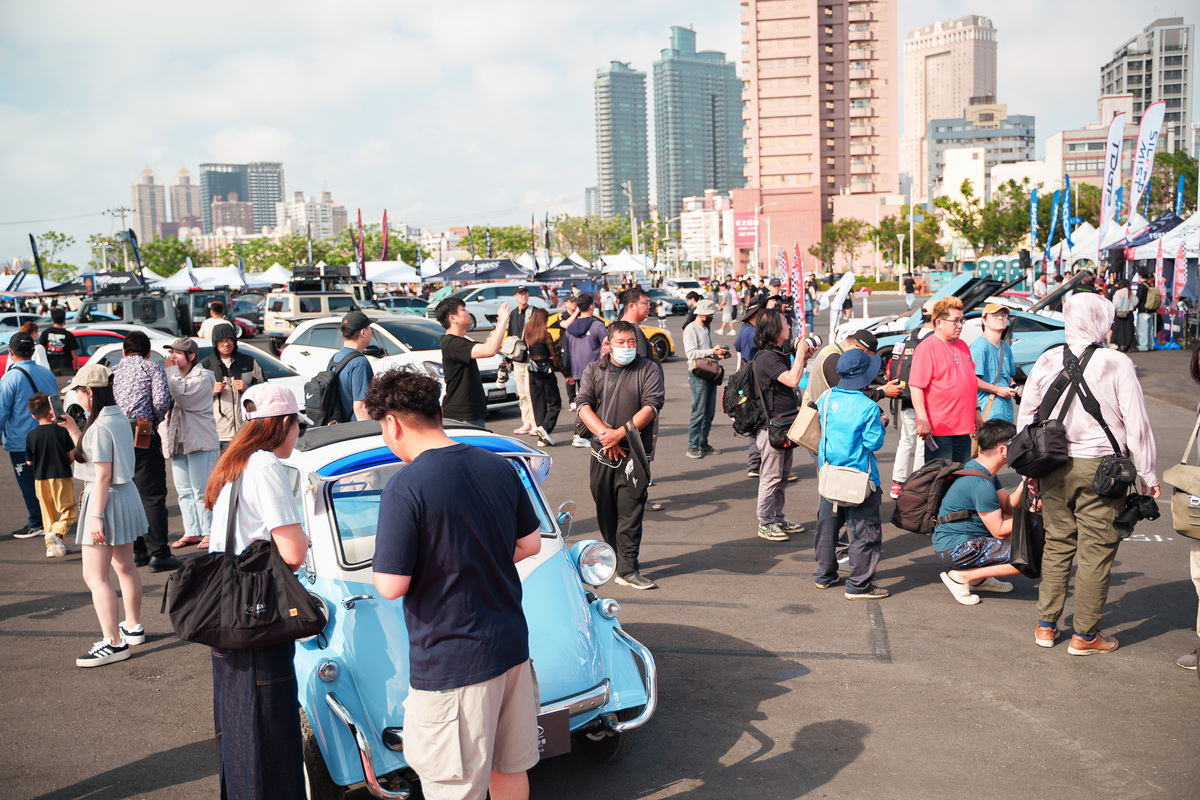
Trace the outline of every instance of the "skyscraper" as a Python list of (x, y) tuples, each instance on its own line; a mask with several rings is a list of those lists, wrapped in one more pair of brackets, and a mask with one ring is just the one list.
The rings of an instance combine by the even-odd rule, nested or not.
[(585, 216), (594, 216), (600, 214), (600, 195), (598, 186), (585, 187)]
[(775, 254), (766, 243), (799, 243), (802, 251), (821, 237), (822, 223), (834, 220), (835, 202), (851, 209), (846, 213), (874, 224), (877, 206), (898, 190), (898, 69), (895, 56), (896, 0), (822, 0), (821, 4), (742, 1), (745, 164), (746, 188), (733, 190), (736, 269), (742, 269), (753, 255), (754, 232), (757, 228), (761, 264), (775, 264)]
[(737, 77), (734, 64), (717, 51), (696, 52), (696, 35), (693, 30), (677, 26), (671, 28), (671, 45), (653, 65), (655, 118), (657, 205), (660, 218), (669, 219), (680, 215), (683, 197), (702, 196), (708, 188), (722, 195), (745, 184), (742, 130), (742, 83)]
[(227, 197), (234, 193), (243, 198), (250, 196), (246, 166), (239, 164), (226, 164), (207, 163), (200, 164), (201, 210), (204, 234), (213, 233), (212, 202), (218, 196)]
[(645, 73), (631, 68), (628, 63), (613, 61), (609, 67), (598, 70), (594, 85), (596, 122), (596, 153), (601, 215), (606, 218), (628, 214), (629, 204), (621, 185), (627, 182), (632, 184), (634, 214), (638, 220), (649, 220), (648, 154)]
[(971, 98), (997, 95), (997, 31), (988, 17), (971, 15), (938, 22), (909, 31), (903, 43), (905, 132), (901, 144), (901, 170), (911, 177), (913, 201), (929, 199), (928, 182), (929, 174), (927, 128), (930, 120), (958, 118), (967, 107)]
[(254, 213), (252, 204), (247, 201), (239, 200), (237, 193), (232, 193), (226, 198), (219, 195), (214, 197), (211, 206), (211, 217), (215, 232), (223, 228), (239, 228), (246, 234), (255, 233), (251, 229), (254, 225)]
[(254, 233), (259, 233), (265, 227), (276, 228), (276, 204), (284, 200), (284, 174), (281, 162), (254, 162), (247, 165), (248, 194), (244, 195), (252, 203), (254, 210)]
[(175, 182), (169, 188), (171, 207), (172, 221), (179, 222), (189, 218), (203, 219), (201, 208), (201, 186), (192, 183), (190, 173), (186, 168), (181, 168), (177, 174)]
[(1156, 19), (1141, 32), (1114, 50), (1113, 58), (1100, 69), (1101, 97), (1126, 93), (1133, 95), (1133, 122), (1140, 123), (1145, 107), (1161, 99), (1165, 104), (1163, 135), (1166, 139), (1157, 146), (1165, 148), (1174, 144), (1181, 149), (1187, 149), (1192, 117), (1194, 63), (1191, 57), (1198, 51), (1194, 45), (1195, 25), (1185, 23), (1182, 17)]
[(148, 241), (161, 234), (161, 224), (167, 221), (166, 210), (166, 187), (156, 182), (153, 171), (148, 166), (140, 172), (139, 181), (131, 186), (133, 208), (133, 228), (140, 242)]

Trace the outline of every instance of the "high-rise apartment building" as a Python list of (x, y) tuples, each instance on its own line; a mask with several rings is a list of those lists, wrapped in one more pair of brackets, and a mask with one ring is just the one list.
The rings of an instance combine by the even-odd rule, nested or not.
[(240, 197), (249, 197), (249, 188), (245, 165), (233, 164), (200, 163), (201, 209), (204, 234), (213, 233), (214, 224), (212, 214), (212, 203), (217, 196), (227, 197), (231, 194), (236, 194)]
[(585, 216), (598, 216), (600, 213), (600, 192), (598, 186), (585, 187)]
[(172, 220), (178, 222), (190, 219), (204, 219), (201, 207), (201, 188), (199, 184), (192, 183), (190, 172), (185, 168), (181, 168), (177, 174), (175, 182), (169, 186)]
[(997, 31), (988, 17), (971, 15), (938, 22), (910, 30), (903, 43), (905, 133), (901, 143), (901, 170), (911, 177), (913, 199), (919, 202), (930, 198), (927, 130), (930, 120), (957, 118), (973, 97), (995, 96), (997, 92)]
[(219, 195), (214, 197), (210, 205), (210, 216), (215, 233), (225, 229), (241, 229), (244, 234), (255, 234), (253, 205), (247, 201), (240, 201), (238, 193), (234, 192), (229, 195), (227, 199)]
[(926, 185), (931, 198), (959, 191), (960, 185), (945, 185), (947, 151), (965, 148), (979, 149), (981, 183), (972, 187), (975, 198), (990, 198), (994, 187), (991, 181), (991, 169), (998, 164), (1032, 161), (1035, 155), (1035, 117), (1022, 115), (1009, 115), (1005, 104), (996, 104), (993, 97), (973, 98), (962, 116), (952, 119), (935, 119), (930, 121), (926, 131), (928, 172)]
[(285, 183), (282, 162), (254, 162), (246, 165), (248, 189), (247, 197), (254, 207), (254, 233), (258, 233), (264, 228), (276, 228), (276, 204), (284, 200)]
[(608, 217), (628, 215), (629, 202), (621, 185), (630, 182), (633, 195), (633, 211), (639, 221), (649, 220), (648, 150), (645, 73), (634, 69), (627, 63), (612, 61), (609, 67), (598, 70), (594, 84), (596, 127), (596, 152), (601, 216)]
[(141, 171), (138, 182), (131, 186), (133, 214), (133, 228), (140, 242), (146, 242), (161, 234), (161, 225), (168, 220), (166, 213), (166, 186), (157, 183), (153, 172), (148, 166)]
[(745, 166), (746, 188), (732, 190), (736, 232), (736, 269), (740, 272), (753, 256), (754, 234), (757, 229), (761, 265), (775, 264), (775, 245), (798, 243), (802, 251), (821, 237), (822, 224), (833, 220), (835, 201), (855, 210), (851, 214), (874, 224), (877, 206), (899, 189), (899, 112), (896, 13), (896, 0), (818, 0), (814, 3), (785, 0), (742, 0)]
[(721, 194), (743, 186), (742, 85), (736, 74), (735, 65), (717, 51), (696, 51), (696, 33), (690, 29), (676, 26), (671, 29), (671, 46), (662, 51), (660, 60), (654, 63), (655, 148), (657, 207), (660, 218), (669, 219), (680, 215), (683, 197), (700, 196), (710, 188)]
[(733, 238), (733, 215), (731, 198), (710, 189), (701, 196), (683, 198), (679, 225), (680, 239), (683, 260), (708, 265), (727, 262), (732, 256)]
[(343, 206), (332, 201), (330, 192), (324, 191), (319, 201), (312, 197), (305, 198), (303, 192), (294, 192), (293, 200), (276, 203), (276, 217), (278, 227), (281, 233), (307, 234), (311, 224), (311, 234), (314, 239), (333, 237), (346, 228), (348, 219), (346, 210)]
[(1195, 85), (1195, 65), (1190, 56), (1197, 54), (1194, 24), (1185, 24), (1182, 17), (1157, 19), (1135, 36), (1114, 50), (1112, 59), (1100, 69), (1100, 95), (1105, 96), (1127, 93), (1133, 95), (1132, 122), (1139, 123), (1146, 107), (1159, 99), (1165, 103), (1165, 123), (1162, 134), (1166, 138), (1157, 146), (1187, 149), (1192, 117), (1193, 89)]

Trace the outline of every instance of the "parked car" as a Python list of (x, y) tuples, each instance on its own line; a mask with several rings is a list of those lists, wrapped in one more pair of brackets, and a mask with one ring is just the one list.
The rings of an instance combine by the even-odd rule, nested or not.
[[(672, 336), (666, 329), (644, 323), (640, 326), (654, 350), (657, 359), (664, 362), (675, 355), (675, 348)], [(552, 340), (558, 345), (562, 332), (559, 322), (562, 311), (556, 311), (549, 316), (547, 324)], [(601, 317), (597, 316), (607, 327), (609, 323)]]
[[(263, 350), (248, 344), (238, 344), (239, 353), (248, 354), (258, 362), (266, 379), (290, 389), (303, 408), (305, 395), (304, 390), (305, 378)], [(111, 368), (115, 367), (123, 357), (122, 345), (118, 342), (97, 347), (91, 354), (90, 358)], [(164, 364), (168, 345), (172, 344), (173, 338), (151, 339), (151, 351), (148, 358), (158, 364)], [(73, 415), (79, 424), (83, 425), (84, 413), (75, 396), (74, 389), (64, 393), (63, 400), (64, 410)], [(213, 353), (212, 345), (203, 340), (198, 340), (198, 360), (202, 360)]]
[[(378, 599), (371, 573), (381, 491), (406, 466), (386, 448), (377, 422), (354, 422), (309, 430), (286, 463), (312, 549), (298, 572), (302, 583), (325, 604), (329, 622), (320, 634), (296, 645), (295, 666), (300, 692), (305, 769), (310, 798), (343, 798), (345, 789), (365, 783), (374, 797), (406, 798), (414, 774), (404, 758), (404, 701), (408, 691), (408, 641), (402, 602)], [(567, 544), (561, 526), (570, 526), (572, 503), (552, 511), (541, 488), (550, 468), (550, 456), (515, 439), (449, 421), (445, 425), (451, 438), (501, 454), (520, 475), (541, 522), (540, 554), (518, 563), (531, 648), (539, 679), (543, 752), (546, 756), (576, 748), (607, 762), (618, 759), (633, 747), (639, 728), (653, 716), (657, 703), (656, 663), (651, 652), (623, 629), (618, 621), (619, 605), (595, 592), (613, 577), (616, 558), (608, 544), (591, 540)]]
[(255, 335), (263, 329), (265, 302), (263, 296), (250, 294), (238, 297), (233, 300), (232, 312), (235, 317), (244, 319), (254, 324), (255, 330), (251, 335)]
[(410, 296), (391, 296), (376, 299), (377, 306), (381, 309), (394, 311), (398, 313), (425, 317), (428, 309), (428, 302), (425, 298)]
[(269, 293), (266, 297), (264, 315), (264, 329), (273, 352), (278, 355), (283, 344), (303, 321), (338, 315), (343, 316), (351, 310), (359, 307), (354, 297), (347, 292), (303, 292), (281, 291)]
[(231, 321), (235, 328), (236, 338), (252, 338), (257, 334), (258, 329), (254, 322), (244, 317), (236, 317)]
[(43, 321), (43, 316), (35, 313), (19, 312), (11, 312), (0, 315), (0, 327), (5, 328), (19, 329), (23, 325), (28, 322), (34, 322), (38, 325), (40, 329), (49, 325)]
[(685, 300), (674, 296), (659, 288), (649, 288), (646, 292), (651, 303), (650, 312), (651, 316), (657, 316), (659, 303), (664, 300), (670, 303), (670, 315), (681, 315), (686, 316), (688, 311), (688, 307)]
[[(514, 282), (507, 282), (476, 284), (465, 286), (451, 293), (446, 297), (457, 297), (463, 300), (471, 317), (471, 323), (468, 330), (473, 330), (477, 327), (493, 327), (498, 317), (499, 306), (506, 302), (515, 307), (514, 293), (517, 287), (523, 285), (529, 290), (529, 306), (534, 307), (549, 308), (541, 285), (531, 281), (526, 283)], [(426, 317), (434, 318), (437, 304), (442, 297), (436, 302), (432, 300), (427, 304)]]
[[(367, 312), (372, 318), (373, 340), (364, 353), (376, 374), (395, 366), (422, 371), (435, 377), (444, 385), (440, 339), (445, 332), (437, 323), (430, 320), (375, 312)], [(342, 347), (343, 341), (340, 332), (340, 316), (303, 322), (287, 339), (279, 355), (283, 363), (304, 376), (310, 377), (326, 369), (333, 355)], [(486, 393), (489, 411), (517, 405), (516, 377), (510, 374), (503, 385), (496, 382), (502, 360), (498, 355), (477, 361)]]
[(662, 289), (671, 295), (679, 299), (684, 300), (689, 292), (695, 292), (703, 297), (707, 296), (707, 292), (698, 280), (690, 279), (665, 279), (662, 284)]

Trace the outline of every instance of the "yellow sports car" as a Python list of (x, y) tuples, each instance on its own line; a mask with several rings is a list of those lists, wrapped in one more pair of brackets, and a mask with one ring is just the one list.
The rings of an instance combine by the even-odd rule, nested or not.
[[(643, 323), (641, 327), (654, 351), (656, 357), (659, 361), (664, 361), (675, 355), (675, 348), (673, 340), (669, 332), (665, 329)], [(548, 321), (548, 329), (554, 342), (557, 345), (562, 332), (558, 322), (561, 312), (556, 311), (550, 314)], [(609, 323), (601, 317), (597, 317), (607, 326)]]

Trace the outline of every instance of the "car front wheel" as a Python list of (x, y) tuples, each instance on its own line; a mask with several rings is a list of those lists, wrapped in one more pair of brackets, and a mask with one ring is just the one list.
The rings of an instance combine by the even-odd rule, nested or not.
[[(639, 730), (635, 729), (619, 733), (611, 731), (589, 735), (585, 734), (578, 736), (577, 741), (583, 751), (596, 760), (606, 763), (617, 761), (629, 753), (636, 743)], [(634, 718), (642, 712), (643, 707), (619, 710), (616, 715), (619, 721), (626, 721)]]
[(300, 712), (306, 795), (309, 800), (345, 800), (345, 787), (338, 785), (332, 780), (313, 730), (306, 713), (301, 708)]
[(656, 335), (649, 340), (655, 356), (657, 360), (664, 361), (669, 357), (670, 351), (670, 346), (666, 338), (661, 335)]

